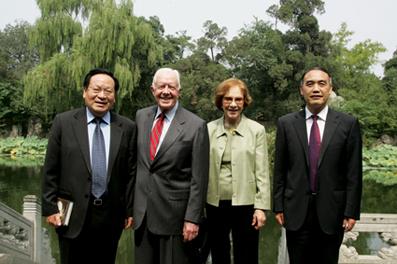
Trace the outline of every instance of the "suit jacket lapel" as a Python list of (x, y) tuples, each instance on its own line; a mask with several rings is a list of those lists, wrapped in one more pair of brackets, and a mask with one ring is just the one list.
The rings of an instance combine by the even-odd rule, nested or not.
[(85, 108), (81, 108), (81, 110), (77, 111), (75, 115), (74, 114), (75, 119), (73, 123), (72, 124), (74, 133), (77, 140), (79, 144), (84, 160), (89, 171), (91, 174), (91, 168), (90, 155), (88, 138), (88, 134), (87, 121)]
[(321, 163), (323, 159), (324, 154), (326, 150), (329, 145), (333, 135), (334, 135), (336, 129), (340, 122), (339, 117), (336, 112), (329, 108), (323, 134), (323, 138), (321, 144), (320, 154), (318, 166), (320, 166)]
[(294, 126), (296, 130), (300, 143), (301, 144), (304, 151), (305, 156), (306, 160), (307, 167), (309, 167), (308, 147), (307, 129), (306, 126), (305, 111), (303, 110), (296, 114), (296, 118), (294, 121)]
[(168, 148), (172, 146), (173, 143), (177, 138), (183, 130), (183, 125), (185, 122), (181, 109), (181, 106), (179, 106), (171, 123), (169, 128), (157, 153), (153, 162), (154, 163), (166, 152)]
[(107, 174), (107, 180), (109, 181), (112, 171), (113, 165), (117, 156), (117, 154), (119, 150), (121, 140), (123, 132), (121, 128), (122, 124), (119, 120), (117, 115), (113, 113), (111, 113), (110, 134), (110, 139), (109, 156)]

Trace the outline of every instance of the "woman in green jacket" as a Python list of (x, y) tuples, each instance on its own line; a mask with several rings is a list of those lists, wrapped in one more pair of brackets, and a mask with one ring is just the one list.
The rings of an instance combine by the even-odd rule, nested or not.
[(230, 263), (230, 230), (232, 233), (234, 264), (247, 263), (253, 264), (258, 263), (258, 251), (259, 229), (264, 226), (266, 219), (265, 211), (270, 209), (270, 192), (268, 158), (265, 127), (241, 114), (252, 101), (246, 84), (239, 79), (231, 78), (220, 83), (216, 90), (215, 101), (217, 108), (224, 112), (222, 117), (209, 123), (208, 128), (210, 143), (210, 168), (206, 210), (209, 226), (209, 238), (211, 250), (212, 263)]

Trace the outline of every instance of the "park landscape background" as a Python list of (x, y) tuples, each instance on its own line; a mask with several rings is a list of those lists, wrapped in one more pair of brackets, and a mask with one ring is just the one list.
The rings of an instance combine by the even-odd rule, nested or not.
[[(316, 16), (325, 12), (323, 0), (286, 0), (265, 10), (272, 18), (271, 22), (257, 19), (242, 28), (237, 35), (227, 39), (228, 29), (210, 20), (204, 22), (201, 37), (194, 39), (182, 31), (172, 34), (166, 34), (159, 17), (140, 17), (134, 15), (132, 0), (67, 0), (63, 1), (37, 0), (42, 15), (33, 25), (22, 21), (7, 25), (0, 33), (0, 187), (0, 200), (19, 210), (23, 195), (34, 193), (40, 195), (40, 177), (47, 136), (53, 117), (58, 113), (82, 106), (82, 80), (86, 72), (94, 67), (109, 68), (119, 78), (121, 86), (115, 111), (134, 119), (136, 110), (154, 103), (149, 89), (155, 69), (166, 66), (178, 69), (181, 73), (182, 95), (181, 101), (184, 106), (209, 121), (222, 115), (213, 104), (213, 92), (218, 83), (227, 78), (234, 76), (246, 81), (255, 102), (245, 111), (246, 115), (265, 125), (268, 133), (269, 157), (273, 158), (274, 146), (275, 124), (278, 117), (289, 112), (300, 110), (303, 102), (298, 93), (299, 81), (304, 70), (317, 64), (327, 68), (332, 74), (335, 94), (330, 103), (332, 107), (358, 117), (362, 128), (364, 143), (364, 167), (366, 181), (362, 206), (372, 212), (397, 213), (396, 192), (393, 188), (397, 181), (397, 49), (385, 63), (382, 77), (375, 75), (371, 69), (385, 48), (375, 40), (366, 40), (351, 46), (350, 39), (353, 34), (346, 23), (335, 34), (321, 29)], [(275, 226), (269, 232), (278, 238), (279, 232)], [(265, 245), (273, 243), (264, 237)], [(13, 174), (23, 174), (17, 180)], [(385, 204), (379, 207), (379, 201)], [(382, 194), (382, 198), (374, 198)]]

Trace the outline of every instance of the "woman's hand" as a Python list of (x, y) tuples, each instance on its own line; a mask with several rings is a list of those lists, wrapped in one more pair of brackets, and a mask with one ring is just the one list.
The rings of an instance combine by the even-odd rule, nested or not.
[(266, 221), (266, 216), (264, 211), (259, 209), (256, 209), (254, 212), (253, 216), (252, 225), (256, 230), (258, 230), (265, 225)]

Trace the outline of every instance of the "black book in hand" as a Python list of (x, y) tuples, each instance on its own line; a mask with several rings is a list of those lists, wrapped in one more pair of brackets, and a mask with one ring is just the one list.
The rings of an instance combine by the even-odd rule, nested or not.
[(71, 201), (67, 199), (62, 198), (58, 198), (57, 200), (57, 204), (59, 212), (61, 216), (61, 223), (63, 226), (67, 226), (69, 223), (69, 222), (73, 207), (73, 201)]

